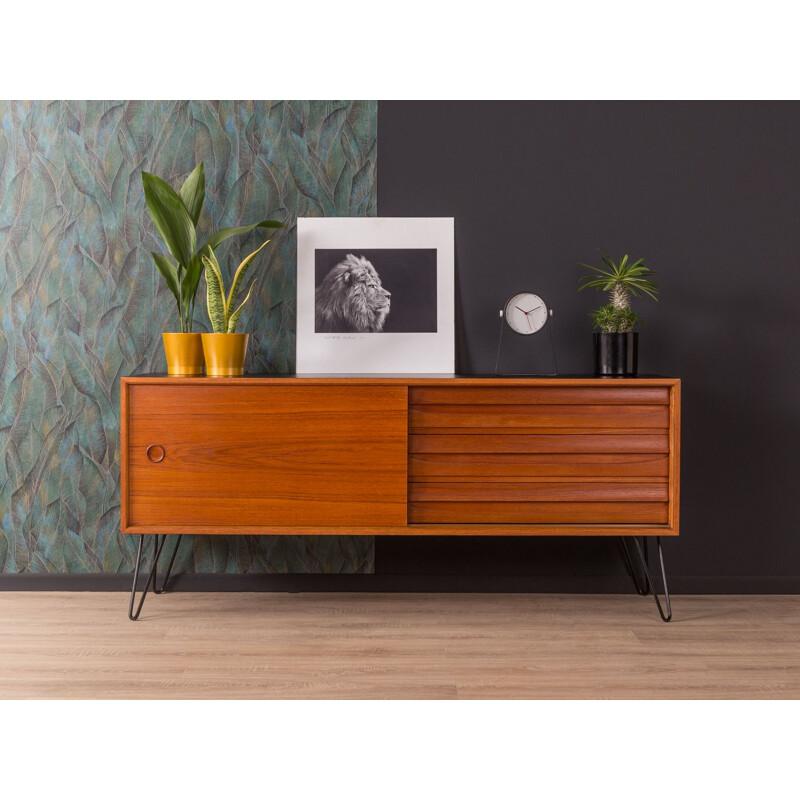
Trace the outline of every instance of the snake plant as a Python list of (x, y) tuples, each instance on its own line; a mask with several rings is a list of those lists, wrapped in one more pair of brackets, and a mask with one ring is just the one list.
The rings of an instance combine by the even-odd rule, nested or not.
[(197, 227), (205, 197), (205, 181), (204, 166), (202, 161), (186, 179), (177, 192), (164, 181), (153, 174), (141, 172), (147, 211), (157, 231), (175, 262), (160, 253), (151, 253), (156, 266), (176, 299), (180, 322), (180, 332), (191, 332), (196, 292), (203, 269), (202, 257), (232, 236), (247, 233), (257, 227), (270, 228), (283, 228), (283, 223), (267, 219), (249, 225), (222, 229), (210, 237), (198, 248)]
[(236, 309), (235, 305), (238, 293), (245, 276), (255, 257), (271, 240), (267, 240), (256, 250), (245, 258), (236, 270), (230, 290), (226, 298), (221, 268), (212, 247), (207, 249), (207, 255), (203, 254), (202, 259), (205, 269), (205, 276), (207, 287), (207, 308), (209, 318), (215, 333), (235, 333), (242, 310), (250, 298), (254, 286), (252, 282), (243, 302)]

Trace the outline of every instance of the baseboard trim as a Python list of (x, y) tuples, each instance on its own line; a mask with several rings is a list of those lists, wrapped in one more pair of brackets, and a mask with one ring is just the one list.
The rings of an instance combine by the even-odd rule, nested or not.
[[(471, 575), (287, 574), (241, 575), (219, 574), (178, 574), (170, 579), (169, 589), (177, 591), (238, 592), (286, 592), (507, 593), (626, 593), (634, 591), (631, 581), (626, 576), (477, 576)], [(800, 576), (670, 576), (670, 591), (675, 594), (800, 594)], [(0, 591), (130, 591), (132, 574), (25, 574), (0, 574)]]

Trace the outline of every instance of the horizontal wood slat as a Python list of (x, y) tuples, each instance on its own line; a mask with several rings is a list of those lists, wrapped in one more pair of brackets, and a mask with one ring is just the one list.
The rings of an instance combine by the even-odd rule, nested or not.
[(613, 387), (597, 385), (589, 387), (566, 387), (562, 386), (544, 387), (471, 387), (466, 386), (448, 387), (411, 387), (409, 391), (409, 404), (463, 404), (472, 405), (495, 404), (622, 404), (648, 404), (667, 405), (669, 401), (669, 389), (665, 387), (651, 387), (639, 386)]
[(609, 453), (537, 454), (529, 453), (413, 453), (409, 457), (408, 469), (410, 480), (455, 477), (475, 479), (493, 477), (506, 477), (510, 480), (526, 477), (545, 476), (568, 476), (583, 477), (604, 476), (667, 477), (670, 459), (667, 454)]
[(666, 524), (668, 519), (668, 504), (660, 502), (635, 503), (631, 502), (466, 502), (409, 502), (408, 521), (413, 524), (438, 523), (482, 523), (505, 524), (516, 523), (539, 524), (602, 524), (606, 523), (627, 524)]
[(502, 482), (481, 483), (477, 482), (429, 482), (409, 484), (409, 502), (426, 501), (453, 502), (515, 502), (534, 501), (557, 502), (649, 502), (653, 501), (664, 502), (668, 501), (668, 487), (666, 481), (657, 483), (607, 482)]
[(669, 453), (669, 443), (667, 434), (614, 435), (549, 434), (523, 435), (485, 434), (465, 434), (441, 435), (429, 434), (409, 434), (409, 453), (416, 453), (622, 453)]
[(582, 428), (649, 428), (666, 429), (669, 424), (669, 407), (664, 405), (462, 405), (412, 405), (409, 409), (409, 425), (411, 430), (443, 428), (466, 428), (470, 429), (511, 427), (516, 428), (562, 428), (578, 430)]
[(505, 426), (501, 427), (484, 427), (476, 428), (454, 427), (419, 428), (411, 429), (411, 434), (463, 435), (511, 434), (520, 435), (547, 434), (569, 435), (577, 433), (584, 435), (588, 434), (605, 435), (646, 435), (655, 433), (666, 432), (666, 429), (641, 427), (632, 428), (614, 427), (582, 427), (578, 429), (572, 426), (558, 427), (545, 426), (539, 427), (524, 427)]

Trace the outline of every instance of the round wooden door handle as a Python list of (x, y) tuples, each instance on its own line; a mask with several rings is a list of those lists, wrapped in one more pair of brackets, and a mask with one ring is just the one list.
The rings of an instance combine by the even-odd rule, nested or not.
[(165, 450), (163, 446), (158, 444), (151, 444), (146, 449), (146, 456), (151, 462), (156, 463), (163, 461), (165, 454)]

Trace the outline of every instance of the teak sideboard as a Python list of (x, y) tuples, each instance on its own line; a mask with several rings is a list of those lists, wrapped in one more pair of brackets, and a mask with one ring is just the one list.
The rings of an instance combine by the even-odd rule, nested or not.
[(637, 538), (678, 535), (680, 450), (680, 380), (669, 378), (507, 378), (452, 376), (329, 376), (217, 378), (123, 377), (121, 389), (121, 531), (157, 537), (172, 534), (523, 535), (632, 536), (647, 571), (647, 561)]

